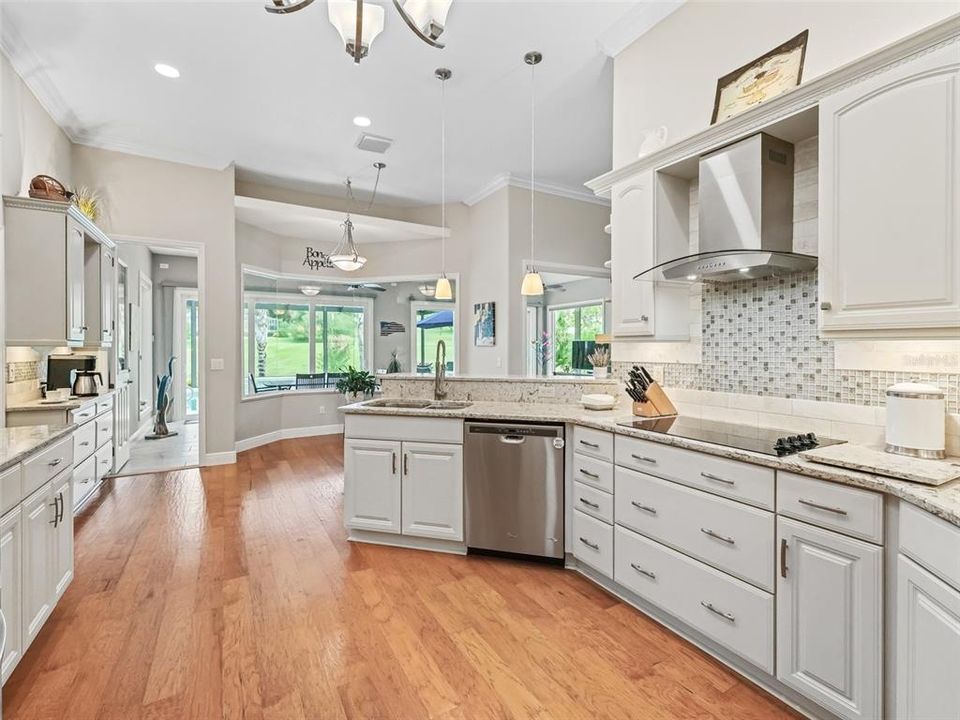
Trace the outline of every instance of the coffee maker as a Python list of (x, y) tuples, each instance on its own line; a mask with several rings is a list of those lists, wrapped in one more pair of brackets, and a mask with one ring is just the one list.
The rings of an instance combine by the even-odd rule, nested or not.
[(76, 371), (92, 372), (96, 370), (96, 357), (91, 355), (56, 355), (50, 354), (47, 361), (47, 391), (62, 388), (71, 389)]

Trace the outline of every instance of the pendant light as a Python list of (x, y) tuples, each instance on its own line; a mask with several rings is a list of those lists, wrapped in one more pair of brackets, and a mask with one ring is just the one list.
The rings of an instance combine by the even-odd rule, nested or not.
[(349, 272), (358, 270), (365, 265), (367, 259), (358, 253), (353, 236), (354, 227), (349, 212), (343, 224), (344, 233), (340, 242), (329, 257), (330, 263), (338, 269)]
[(445, 244), (447, 231), (446, 218), (445, 177), (446, 158), (445, 153), (445, 83), (452, 75), (452, 71), (446, 68), (438, 68), (435, 72), (435, 77), (441, 81), (441, 234), (441, 273), (436, 285), (434, 298), (440, 300), (452, 300), (453, 296), (451, 284), (445, 273)]
[(535, 66), (542, 61), (542, 53), (535, 51), (531, 51), (524, 56), (524, 60), (531, 68), (531, 162), (530, 185), (530, 266), (523, 279), (521, 289), (521, 296), (542, 296), (544, 292), (544, 287), (541, 275), (534, 266), (534, 209), (535, 185), (535, 91)]

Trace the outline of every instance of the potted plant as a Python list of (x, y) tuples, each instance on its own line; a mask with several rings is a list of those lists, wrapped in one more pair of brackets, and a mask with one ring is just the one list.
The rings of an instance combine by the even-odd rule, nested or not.
[(608, 376), (608, 366), (610, 358), (610, 353), (609, 349), (601, 347), (596, 347), (593, 351), (587, 358), (593, 367), (593, 376), (597, 379), (606, 379)]
[(377, 381), (375, 376), (365, 370), (358, 370), (352, 366), (348, 366), (344, 375), (337, 380), (336, 385), (336, 390), (355, 400), (361, 394), (366, 397), (372, 397), (377, 387)]

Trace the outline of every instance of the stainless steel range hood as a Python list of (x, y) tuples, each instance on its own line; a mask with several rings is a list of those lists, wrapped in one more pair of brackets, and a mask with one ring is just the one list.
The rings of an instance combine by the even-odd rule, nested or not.
[(701, 158), (699, 164), (699, 253), (684, 257), (668, 259), (634, 277), (639, 280), (704, 281), (721, 282), (793, 273), (816, 268), (817, 257), (793, 252), (793, 208), (794, 154), (793, 145), (769, 135), (759, 133)]

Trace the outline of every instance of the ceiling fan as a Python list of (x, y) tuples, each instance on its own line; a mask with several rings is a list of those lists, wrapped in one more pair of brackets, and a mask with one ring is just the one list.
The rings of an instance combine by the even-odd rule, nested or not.
[(348, 290), (354, 291), (361, 290), (369, 290), (379, 292), (383, 292), (387, 289), (382, 285), (378, 283), (362, 283), (354, 283), (347, 286)]
[[(340, 35), (347, 53), (353, 57), (355, 64), (368, 55), (370, 46), (375, 38), (382, 32), (384, 25), (384, 10), (381, 5), (360, 0), (328, 0), (328, 18)], [(393, 5), (406, 24), (421, 40), (435, 48), (442, 49), (446, 46), (437, 39), (443, 33), (446, 19), (452, 0), (393, 0)], [(269, 0), (265, 5), (265, 11), (275, 14), (289, 14), (307, 8), (314, 0)]]

